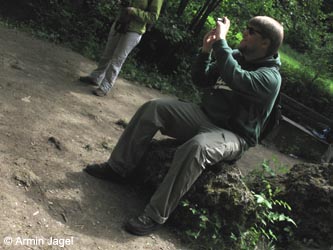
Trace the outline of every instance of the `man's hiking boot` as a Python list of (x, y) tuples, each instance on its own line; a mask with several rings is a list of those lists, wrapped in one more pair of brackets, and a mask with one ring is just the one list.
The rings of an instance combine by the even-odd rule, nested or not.
[(108, 162), (104, 162), (106, 163), (97, 164), (93, 164), (87, 165), (84, 169), (85, 172), (88, 173), (88, 174), (100, 179), (107, 180), (119, 183), (123, 183), (125, 182), (125, 178), (121, 176), (112, 169)]
[(79, 78), (79, 82), (80, 81), (84, 83), (87, 83), (93, 85), (98, 86), (98, 83), (96, 79), (90, 76), (83, 76)]
[(92, 93), (97, 96), (102, 97), (106, 96), (107, 94), (107, 92), (105, 92), (100, 88), (98, 88), (94, 90), (93, 89)]
[(125, 230), (130, 233), (135, 235), (142, 236), (150, 234), (160, 228), (163, 224), (159, 224), (153, 220), (148, 216), (144, 214), (141, 215), (130, 219), (125, 225)]

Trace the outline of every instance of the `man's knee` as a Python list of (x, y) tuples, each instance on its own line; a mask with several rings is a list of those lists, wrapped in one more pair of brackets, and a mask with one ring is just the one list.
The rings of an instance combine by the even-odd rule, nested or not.
[(143, 104), (142, 108), (146, 110), (152, 111), (153, 110), (157, 112), (157, 113), (162, 112), (167, 109), (168, 106), (172, 105), (172, 101), (168, 99), (153, 99), (148, 101), (144, 104)]
[(183, 143), (184, 148), (182, 153), (187, 154), (192, 156), (194, 161), (196, 161), (203, 168), (205, 168), (210, 165), (213, 165), (227, 157), (227, 151), (225, 145), (221, 141), (221, 144), (217, 145), (216, 146), (216, 142), (209, 140), (212, 139), (208, 137), (204, 134), (198, 134), (184, 144)]
[(160, 120), (159, 118), (162, 112), (161, 111), (161, 107), (163, 104), (160, 99), (153, 99), (149, 101), (148, 101), (141, 106), (137, 111), (135, 115), (135, 117), (140, 117), (140, 120), (143, 121), (147, 122), (147, 121), (160, 124)]
[(140, 107), (138, 111), (142, 113), (146, 113), (147, 112), (151, 113), (154, 109), (155, 110), (158, 105), (158, 99), (153, 99), (151, 100), (150, 100), (146, 102)]

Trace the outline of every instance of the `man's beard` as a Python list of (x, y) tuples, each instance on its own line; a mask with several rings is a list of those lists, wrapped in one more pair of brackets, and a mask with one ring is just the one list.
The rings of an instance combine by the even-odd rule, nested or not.
[(246, 49), (244, 47), (240, 46), (239, 45), (238, 49), (243, 55), (244, 53), (244, 52)]
[(248, 48), (248, 47), (245, 42), (245, 44), (241, 44), (243, 43), (243, 39), (239, 44), (238, 46), (238, 50), (242, 53), (243, 53), (243, 54), (247, 52)]
[(238, 48), (239, 51), (244, 55), (250, 55), (254, 53), (255, 53), (255, 49), (253, 48), (249, 48), (247, 45), (243, 46), (239, 45)]

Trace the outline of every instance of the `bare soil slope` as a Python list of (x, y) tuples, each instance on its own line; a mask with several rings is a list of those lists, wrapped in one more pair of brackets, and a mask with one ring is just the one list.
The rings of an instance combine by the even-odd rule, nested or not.
[[(144, 207), (146, 200), (134, 187), (114, 184), (97, 180), (85, 174), (81, 169), (88, 163), (105, 161), (123, 130), (116, 122), (120, 119), (128, 121), (138, 107), (147, 100), (163, 96), (158, 92), (129, 82), (119, 78), (112, 94), (103, 99), (91, 95), (92, 88), (77, 81), (78, 77), (88, 73), (95, 67), (95, 63), (68, 49), (35, 39), (21, 32), (0, 27), (0, 202), (1, 206), (0, 221), (0, 249), (58, 249), (65, 243), (65, 248), (74, 250), (85, 249), (143, 249), (156, 250), (189, 249), (183, 246), (167, 226), (151, 236), (143, 237), (135, 237), (128, 234), (121, 228), (127, 218), (138, 214)], [(246, 172), (252, 167), (260, 164), (263, 159), (272, 159), (273, 155), (285, 164), (293, 165), (297, 160), (260, 146), (249, 150), (238, 165)], [(49, 237), (53, 237), (53, 246), (48, 245)]]

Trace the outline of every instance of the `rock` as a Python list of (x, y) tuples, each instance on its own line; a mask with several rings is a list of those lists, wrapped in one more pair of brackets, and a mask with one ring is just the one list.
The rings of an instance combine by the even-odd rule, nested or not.
[(125, 129), (127, 127), (128, 123), (128, 122), (122, 119), (120, 119), (116, 121), (115, 124)]
[(54, 146), (55, 146), (56, 149), (61, 150), (63, 149), (61, 142), (57, 139), (54, 137), (52, 136), (48, 138), (48, 143)]
[[(255, 201), (252, 194), (242, 179), (243, 177), (240, 171), (235, 164), (230, 164), (222, 163), (214, 166), (203, 172), (203, 173), (194, 184), (182, 200), (188, 200), (191, 205), (201, 209), (205, 209), (211, 215), (218, 215), (221, 219), (223, 230), (229, 238), (231, 232), (235, 232), (238, 226), (247, 224), (253, 218), (252, 214), (254, 210)], [(156, 189), (163, 179), (170, 167), (172, 159), (178, 145), (177, 141), (170, 139), (151, 142), (151, 148), (144, 158), (140, 165), (140, 171), (134, 175), (138, 178), (147, 186), (149, 186), (152, 191)], [(193, 218), (193, 213), (190, 212), (189, 208), (179, 205), (172, 215), (171, 222), (177, 224), (177, 228), (192, 228), (198, 225), (189, 225), (190, 222), (197, 223)]]
[[(188, 200), (190, 205), (186, 206), (179, 205), (169, 220), (180, 229), (194, 228), (198, 226), (193, 214), (193, 210), (204, 209), (209, 215), (219, 219), (225, 240), (230, 240), (230, 232), (237, 233), (240, 228), (245, 229), (253, 222), (256, 205), (251, 189), (257, 194), (265, 190), (265, 183), (258, 179), (264, 177), (248, 178), (245, 185), (243, 177), (236, 164), (220, 163), (203, 172), (182, 200)], [(317, 244), (329, 246), (333, 244), (333, 164), (316, 164), (305, 163), (294, 165), (286, 175), (277, 175), (267, 178), (273, 189), (278, 188), (282, 191), (275, 199), (279, 199), (288, 203), (292, 209), (290, 216), (297, 224), (295, 231), (295, 239), (301, 241), (310, 240)], [(173, 156), (178, 144), (175, 140), (168, 139), (159, 141), (153, 141), (149, 150), (140, 165), (139, 171), (135, 174), (135, 178), (146, 185), (152, 193), (158, 186), (170, 167)], [(191, 205), (192, 213), (188, 210)]]
[(282, 181), (285, 187), (284, 191), (281, 196), (282, 199), (286, 201), (291, 205), (293, 217), (297, 224), (296, 237), (300, 239), (313, 239), (315, 242), (326, 245), (333, 245), (333, 164), (323, 163), (325, 164), (315, 164), (305, 163), (303, 164), (296, 164), (290, 171)]
[(17, 181), (18, 185), (22, 185), (24, 187), (28, 188), (40, 182), (40, 178), (31, 171), (27, 169), (23, 168), (20, 169), (14, 172), (13, 177), (13, 179)]

